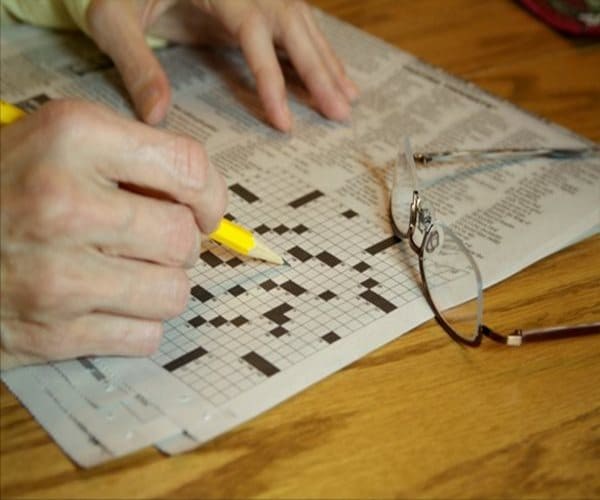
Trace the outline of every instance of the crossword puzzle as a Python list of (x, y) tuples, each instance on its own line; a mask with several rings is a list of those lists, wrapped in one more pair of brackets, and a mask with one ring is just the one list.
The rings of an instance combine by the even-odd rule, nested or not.
[(192, 284), (190, 305), (185, 313), (167, 324), (164, 339), (154, 361), (192, 387), (215, 405), (220, 405), (253, 386), (336, 342), (420, 296), (417, 282), (402, 266), (407, 256), (390, 230), (387, 234), (355, 211), (345, 207), (334, 198), (289, 175), (270, 174), (267, 180), (259, 173), (230, 185), (230, 220), (236, 220), (235, 213), (244, 219), (239, 222), (261, 236), (269, 246), (282, 255), (289, 265), (275, 266), (238, 256), (215, 243), (209, 241), (202, 250), (199, 263), (190, 274)]

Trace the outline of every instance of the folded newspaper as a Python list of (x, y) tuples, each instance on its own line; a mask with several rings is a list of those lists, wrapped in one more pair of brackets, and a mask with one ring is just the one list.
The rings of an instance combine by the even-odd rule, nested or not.
[[(198, 139), (226, 178), (230, 189), (229, 215), (257, 232), (291, 265), (278, 266), (247, 260), (209, 241), (204, 245), (197, 265), (188, 273), (192, 284), (188, 310), (166, 324), (160, 351), (148, 358), (92, 357), (17, 369), (2, 374), (2, 379), (72, 459), (86, 468), (153, 444), (169, 455), (192, 449), (250, 419), (431, 318), (415, 274), (416, 259), (393, 235), (387, 212), (390, 173), (403, 137), (410, 135), (415, 151), (512, 147), (587, 147), (590, 141), (529, 114), (336, 19), (317, 12), (323, 28), (363, 92), (350, 124), (329, 123), (311, 108), (303, 89), (292, 85), (289, 94), (296, 127), (288, 137), (265, 124), (252, 79), (240, 55), (233, 50), (205, 51), (175, 45), (157, 53), (173, 85), (173, 105), (164, 126)], [(457, 231), (474, 255), (488, 287), (599, 228), (600, 158), (573, 161), (536, 160), (454, 174), (441, 168), (436, 179), (422, 179), (439, 217)], [(33, 109), (49, 99), (74, 96), (101, 102), (131, 116), (132, 112), (112, 63), (81, 36), (19, 26), (1, 30), (1, 98)]]

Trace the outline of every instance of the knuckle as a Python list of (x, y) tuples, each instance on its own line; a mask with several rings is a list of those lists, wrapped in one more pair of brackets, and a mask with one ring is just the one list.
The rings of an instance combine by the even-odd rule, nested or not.
[(308, 8), (304, 1), (298, 0), (290, 0), (284, 4), (284, 7), (281, 13), (280, 21), (282, 32), (290, 31), (294, 26), (298, 27), (302, 20), (308, 13)]
[(189, 208), (179, 205), (175, 205), (172, 223), (168, 225), (168, 234), (166, 238), (169, 254), (170, 252), (169, 260), (173, 261), (176, 265), (183, 265), (189, 262), (198, 249), (197, 234), (198, 231), (193, 214)]
[(41, 362), (65, 358), (67, 337), (62, 330), (51, 325), (41, 324), (31, 324), (20, 322), (15, 322), (11, 325), (3, 325), (2, 336), (2, 348), (9, 353), (15, 358), (17, 364), (27, 364), (33, 361), (37, 362)]
[(308, 5), (302, 0), (291, 0), (287, 2), (287, 9), (288, 13), (294, 16), (302, 16), (307, 15), (310, 11)]
[(265, 17), (259, 6), (255, 4), (251, 4), (248, 8), (243, 19), (243, 23), (248, 25), (253, 26), (264, 23)]
[(54, 147), (65, 149), (67, 153), (71, 152), (73, 141), (89, 130), (89, 126), (92, 122), (91, 118), (93, 107), (91, 104), (75, 99), (60, 99), (50, 101), (40, 108), (37, 114), (38, 118), (41, 120), (43, 129), (49, 134), (48, 141)]
[(42, 166), (38, 166), (30, 169), (25, 178), (24, 195), (29, 202), (27, 206), (29, 214), (28, 220), (32, 236), (42, 239), (54, 238), (69, 232), (77, 223), (79, 212), (77, 208), (76, 195), (72, 180), (69, 175), (62, 171)]
[(236, 38), (242, 41), (251, 37), (257, 30), (261, 30), (267, 23), (265, 16), (259, 7), (253, 4), (248, 7), (244, 17), (241, 21), (235, 34)]
[(28, 329), (22, 339), (22, 342), (20, 346), (20, 352), (27, 354), (31, 354), (44, 360), (51, 360), (58, 356), (56, 351), (60, 351), (60, 347), (56, 345), (57, 343), (52, 334), (45, 329), (41, 330)]
[(47, 360), (57, 360), (72, 356), (73, 346), (73, 342), (72, 337), (67, 330), (69, 329), (68, 325), (49, 325), (43, 335), (33, 335), (35, 344), (33, 352)]
[(152, 355), (157, 351), (161, 341), (163, 333), (163, 326), (161, 322), (154, 322), (145, 326), (143, 333), (139, 338), (139, 349), (138, 351), (140, 355), (145, 356)]
[(172, 143), (173, 151), (173, 168), (177, 177), (183, 180), (185, 184), (194, 186), (199, 188), (205, 185), (207, 181), (207, 176), (208, 158), (204, 149), (201, 145), (192, 139), (182, 136), (175, 136)]
[[(114, 20), (115, 13), (115, 3), (105, 0), (95, 0), (90, 2), (86, 16), (90, 31), (97, 43), (103, 40), (103, 36), (97, 36), (102, 34), (107, 22)], [(105, 49), (101, 45), (100, 49)]]
[(169, 284), (170, 288), (169, 292), (169, 296), (167, 299), (168, 308), (167, 313), (169, 317), (173, 317), (183, 313), (187, 308), (190, 291), (190, 286), (188, 278), (184, 271), (179, 269), (172, 271)]

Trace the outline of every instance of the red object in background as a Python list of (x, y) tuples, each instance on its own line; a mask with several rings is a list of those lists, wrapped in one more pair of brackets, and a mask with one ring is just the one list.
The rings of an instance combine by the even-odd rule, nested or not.
[(590, 7), (585, 0), (518, 0), (521, 4), (547, 24), (557, 30), (570, 35), (579, 36), (589, 36), (600, 37), (600, 12), (598, 8)]

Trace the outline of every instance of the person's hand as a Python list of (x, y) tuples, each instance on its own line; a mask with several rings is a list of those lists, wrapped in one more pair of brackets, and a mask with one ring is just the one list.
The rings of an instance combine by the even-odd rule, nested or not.
[(171, 100), (168, 81), (159, 63), (147, 45), (144, 36), (145, 31), (180, 43), (224, 43), (236, 45), (240, 47), (255, 78), (258, 92), (268, 119), (276, 128), (285, 131), (291, 129), (292, 121), (287, 103), (284, 78), (277, 57), (276, 48), (286, 53), (314, 100), (316, 106), (326, 117), (336, 120), (347, 120), (350, 115), (350, 103), (358, 94), (358, 89), (346, 75), (343, 66), (316, 23), (309, 6), (298, 0), (194, 0), (188, 1), (166, 0), (143, 1), (115, 0), (92, 0), (86, 15), (91, 35), (99, 47), (113, 59), (133, 100), (139, 116), (148, 123), (156, 123), (164, 118)]
[(35, 113), (1, 129), (0, 182), (1, 217), (0, 236), (0, 348), (2, 370), (37, 361), (70, 358), (83, 355), (146, 355), (156, 350), (162, 334), (161, 320), (180, 314), (186, 308), (190, 287), (184, 268), (193, 264), (199, 254), (200, 232), (207, 233), (215, 228), (225, 209), (227, 194), (224, 180), (208, 160), (202, 147), (192, 139), (159, 130), (122, 117), (98, 105), (71, 100), (49, 102)]

